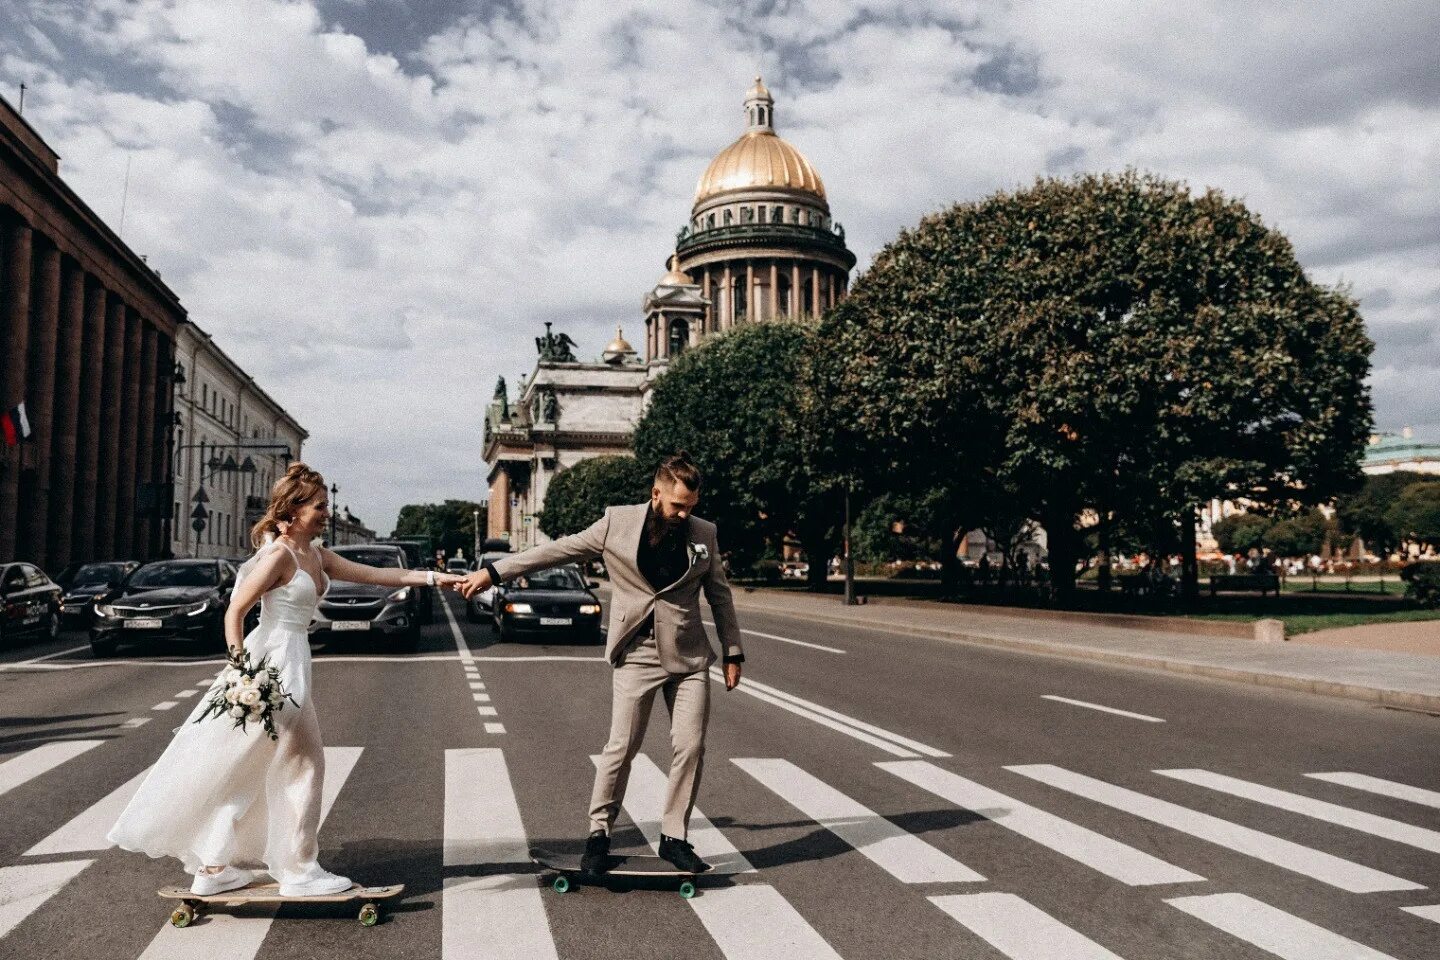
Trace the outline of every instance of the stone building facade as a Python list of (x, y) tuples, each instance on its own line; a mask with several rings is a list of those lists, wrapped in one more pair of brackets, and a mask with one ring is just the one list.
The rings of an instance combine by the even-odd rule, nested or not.
[(58, 155), (8, 103), (0, 99), (0, 358), (0, 411), (23, 403), (34, 434), (16, 446), (0, 446), (0, 561), (23, 558), (54, 572), (73, 562), (115, 558), (151, 558), (161, 555), (169, 543), (170, 457), (175, 337), (186, 313), (175, 293), (60, 177)]
[[(308, 433), (196, 324), (187, 320), (178, 327), (175, 371), (174, 492), (172, 507), (175, 519), (170, 547), (173, 556), (208, 557), (239, 557), (251, 554), (249, 529), (264, 513), (270, 488), (292, 459), (299, 459)], [(203, 530), (193, 529), (198, 509), (203, 515)]]

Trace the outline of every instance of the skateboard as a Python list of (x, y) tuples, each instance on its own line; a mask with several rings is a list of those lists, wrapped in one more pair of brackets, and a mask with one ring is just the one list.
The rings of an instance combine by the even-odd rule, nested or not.
[(681, 880), (677, 890), (686, 900), (694, 897), (697, 891), (694, 881), (696, 874), (678, 869), (673, 865), (657, 856), (642, 856), (609, 855), (608, 859), (609, 867), (603, 873), (591, 875), (580, 870), (580, 854), (565, 855), (541, 848), (530, 848), (530, 857), (536, 864), (557, 872), (550, 885), (556, 893), (564, 893), (583, 882), (594, 885), (603, 884), (608, 878), (621, 877), (644, 878), (672, 878)]
[(177, 928), (186, 927), (211, 904), (241, 905), (249, 903), (278, 903), (311, 902), (342, 903), (360, 900), (359, 920), (362, 926), (372, 927), (379, 921), (379, 902), (399, 895), (404, 889), (404, 884), (370, 887), (355, 884), (347, 890), (328, 895), (296, 897), (282, 896), (279, 892), (279, 883), (253, 883), (243, 887), (210, 895), (199, 895), (184, 887), (165, 887), (157, 893), (162, 898), (182, 901), (171, 914), (170, 923)]

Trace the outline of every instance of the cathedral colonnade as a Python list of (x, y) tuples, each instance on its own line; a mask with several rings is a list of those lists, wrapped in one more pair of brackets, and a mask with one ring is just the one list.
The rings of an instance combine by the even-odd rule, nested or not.
[(177, 298), (151, 269), (58, 177), (58, 157), (8, 104), (0, 100), (0, 412), (22, 405), (32, 434), (15, 445), (0, 445), (0, 562), (18, 559), (36, 563), (53, 575), (69, 563), (116, 558), (148, 559), (161, 555), (164, 547), (162, 524), (170, 502), (168, 444), (173, 411), (174, 344), (177, 325), (186, 316)]

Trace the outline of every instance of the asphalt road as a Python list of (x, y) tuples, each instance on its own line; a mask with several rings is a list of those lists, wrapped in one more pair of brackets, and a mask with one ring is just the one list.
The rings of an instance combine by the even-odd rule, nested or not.
[[(329, 758), (322, 864), (367, 883), (408, 885), (379, 927), (362, 929), (349, 906), (304, 905), (211, 912), (183, 931), (171, 928), (156, 888), (184, 881), (176, 864), (106, 848), (102, 834), (219, 664), (182, 645), (123, 651), (114, 661), (93, 662), (78, 635), (0, 653), (0, 958), (628, 958), (1088, 960), (1166, 958), (1328, 960), (1431, 960), (1440, 955), (1440, 718), (1300, 694), (746, 613), (746, 683), (729, 694), (716, 682), (705, 773), (691, 839), (719, 867), (688, 902), (669, 888), (553, 890), (525, 853), (532, 844), (579, 851), (593, 766), (608, 727), (609, 671), (595, 645), (496, 643), (490, 627), (440, 618), (415, 654), (317, 645), (315, 692)], [(669, 749), (663, 705), (658, 703), (616, 835), (616, 852), (652, 852)]]

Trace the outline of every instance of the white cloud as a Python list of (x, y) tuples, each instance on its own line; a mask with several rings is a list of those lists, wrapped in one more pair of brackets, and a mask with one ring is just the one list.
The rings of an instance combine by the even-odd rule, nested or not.
[(777, 95), (780, 130), (815, 162), (862, 266), (897, 231), (933, 209), (1052, 173), (1137, 166), (1239, 196), (1292, 238), (1317, 279), (1352, 283), (1379, 345), (1375, 386), (1381, 426), (1413, 421), (1440, 433), (1440, 403), (1414, 387), (1440, 374), (1434, 318), (1440, 283), (1440, 192), (1431, 182), (1440, 157), (1440, 81), (1430, 66), (1440, 29), (1425, 3), (1243, 6), (1235, 3), (871, 3), (584, 3), (577, 0), (526, 0), (397, 40), (402, 14), (386, 4), (385, 53), (366, 43), (366, 5), (296, 0), (36, 0), (14, 30), (0, 30), (0, 83), (31, 85), (26, 115), (63, 155), (63, 175), (114, 225), (127, 154), (132, 166), (124, 236), (159, 268), (197, 320), (314, 434), (306, 456), (341, 484), (341, 500), (385, 532), (403, 502), (484, 494), (478, 419), (498, 374), (513, 382), (533, 364), (532, 338), (548, 318), (595, 354), (621, 322), (638, 342), (640, 296), (661, 272), (704, 165), (742, 129), (740, 97), (758, 71)]

